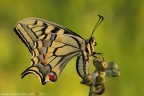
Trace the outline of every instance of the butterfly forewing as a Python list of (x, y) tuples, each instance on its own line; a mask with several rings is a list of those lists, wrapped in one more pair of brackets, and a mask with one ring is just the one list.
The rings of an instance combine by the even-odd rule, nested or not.
[(15, 30), (15, 31), (28, 48), (30, 52), (31, 52), (33, 56), (31, 60), (31, 63), (32, 65), (22, 73), (22, 77), (26, 76), (28, 74), (32, 73), (37, 75), (40, 79), (43, 85), (44, 84), (49, 80), (52, 81), (56, 81), (63, 69), (70, 59), (75, 56), (81, 55), (84, 50), (85, 52), (86, 44), (86, 43), (84, 39), (75, 33), (68, 29), (54, 23), (44, 20), (37, 18), (28, 18), (21, 21), (16, 25)]

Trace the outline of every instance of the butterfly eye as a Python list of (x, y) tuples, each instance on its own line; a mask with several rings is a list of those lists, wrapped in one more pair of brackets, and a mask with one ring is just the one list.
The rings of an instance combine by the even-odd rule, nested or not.
[(96, 44), (98, 43), (94, 42), (94, 46), (98, 45)]

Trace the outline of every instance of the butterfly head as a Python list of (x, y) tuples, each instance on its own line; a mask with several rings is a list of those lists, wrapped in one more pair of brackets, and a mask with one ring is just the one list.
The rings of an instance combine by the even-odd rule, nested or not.
[(89, 44), (90, 42), (91, 46), (96, 46), (97, 44), (94, 37), (93, 37), (89, 39)]

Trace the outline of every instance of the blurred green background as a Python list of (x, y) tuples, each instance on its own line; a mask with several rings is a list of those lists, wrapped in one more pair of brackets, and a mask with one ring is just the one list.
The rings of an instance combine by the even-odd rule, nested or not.
[(95, 48), (97, 52), (102, 52), (107, 62), (114, 61), (118, 63), (120, 68), (121, 73), (120, 77), (116, 78), (106, 78), (106, 90), (103, 96), (144, 96), (144, 53), (144, 35), (144, 0), (119, 0), (121, 1), (113, 0), (0, 0), (0, 93), (44, 93), (48, 96), (88, 96), (89, 87), (80, 84), (81, 78), (77, 75), (76, 70), (76, 57), (71, 60), (67, 65), (63, 71), (57, 82), (53, 83), (48, 83), (43, 86), (39, 81), (37, 77), (33, 75), (29, 75), (23, 79), (20, 78), (20, 74), (30, 65), (31, 54), (26, 47), (17, 36), (14, 32), (13, 29), (17, 22), (25, 18), (30, 17), (37, 17), (41, 18), (57, 23), (66, 27), (72, 30), (86, 39), (89, 38), (93, 28), (98, 19), (97, 13), (104, 16), (104, 20), (94, 34), (95, 37), (98, 44)]

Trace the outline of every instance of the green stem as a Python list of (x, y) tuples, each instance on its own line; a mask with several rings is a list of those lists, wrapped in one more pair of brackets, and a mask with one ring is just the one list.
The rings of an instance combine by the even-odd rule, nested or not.
[(93, 90), (94, 90), (93, 86), (90, 86), (89, 91), (89, 95), (87, 96), (93, 96)]
[(89, 93), (89, 95), (87, 96), (99, 96), (101, 95), (96, 95), (98, 94), (94, 93), (95, 87), (94, 86), (90, 86)]

